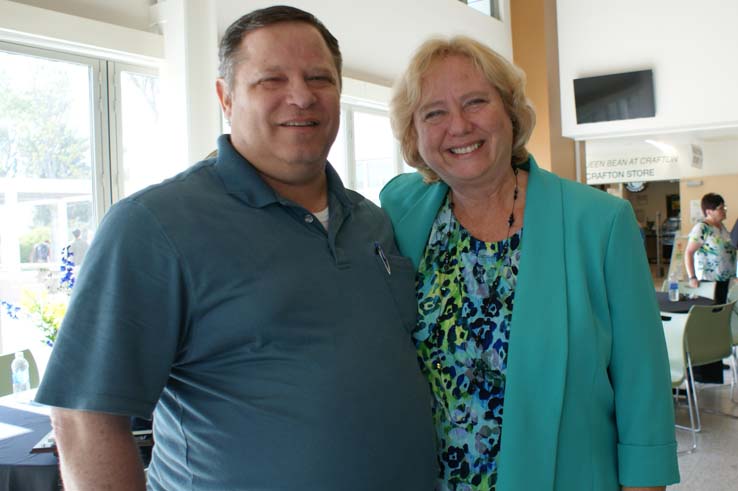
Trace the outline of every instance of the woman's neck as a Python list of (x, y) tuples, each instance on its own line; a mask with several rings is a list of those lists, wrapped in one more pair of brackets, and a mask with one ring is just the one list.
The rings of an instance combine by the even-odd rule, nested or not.
[(721, 222), (719, 221), (717, 221), (711, 218), (706, 218), (705, 217), (704, 222), (711, 226), (718, 228), (718, 229), (721, 228)]
[[(485, 186), (459, 186), (452, 188), (451, 197), (454, 214), (463, 227), (477, 239), (489, 242), (503, 240), (510, 234), (522, 229), (528, 176), (527, 172), (519, 171), (515, 174), (511, 167), (498, 181), (489, 183)], [(511, 213), (513, 218), (513, 224), (509, 223)]]

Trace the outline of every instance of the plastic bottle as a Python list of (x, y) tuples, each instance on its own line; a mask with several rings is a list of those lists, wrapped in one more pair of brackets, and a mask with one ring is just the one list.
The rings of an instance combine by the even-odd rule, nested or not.
[(668, 281), (668, 296), (670, 301), (674, 302), (679, 301), (679, 287), (677, 277), (671, 274)]
[(23, 352), (17, 352), (14, 359), (11, 364), (12, 384), (13, 393), (17, 393), (30, 390), (29, 367), (28, 361), (24, 357)]

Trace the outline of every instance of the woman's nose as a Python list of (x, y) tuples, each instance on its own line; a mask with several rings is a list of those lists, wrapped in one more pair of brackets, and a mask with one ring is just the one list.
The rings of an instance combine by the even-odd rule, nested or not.
[(472, 128), (471, 122), (467, 119), (462, 111), (452, 111), (450, 114), (451, 117), (449, 131), (453, 135), (461, 135), (466, 134), (470, 132)]

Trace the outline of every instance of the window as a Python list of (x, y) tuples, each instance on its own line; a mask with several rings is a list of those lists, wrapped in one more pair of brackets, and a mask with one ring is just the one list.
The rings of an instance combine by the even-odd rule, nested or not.
[(328, 159), (341, 177), (345, 187), (355, 190), (379, 205), (379, 193), (384, 185), (398, 173), (412, 171), (409, 167), (403, 165), (399, 150), (399, 143), (393, 138), (387, 109), (363, 105), (352, 102), (342, 102), (341, 126), (338, 135), (329, 155)]
[(501, 16), (499, 4), (499, 0), (458, 0), (461, 2), (466, 4), (470, 7), (476, 10), (494, 18), (501, 20)]
[(118, 160), (123, 170), (118, 173), (118, 191), (121, 197), (128, 196), (152, 183), (159, 182), (175, 173), (176, 169), (171, 169), (168, 165), (171, 159), (166, 159), (158, 130), (159, 122), (159, 80), (153, 71), (146, 71), (139, 67), (116, 64), (110, 71), (116, 82), (115, 87), (119, 88), (121, 102), (117, 120), (120, 128), (121, 145), (116, 148)]
[[(78, 238), (85, 242), (91, 241), (99, 219), (115, 200), (164, 177), (157, 153), (158, 101), (158, 77), (150, 68), (119, 64), (111, 61), (0, 42), (0, 224), (0, 299), (22, 307), (30, 294), (45, 293), (53, 288), (60, 269), (61, 251)], [(3, 311), (0, 315), (0, 352), (8, 352), (40, 345), (41, 333), (25, 318), (12, 319)]]

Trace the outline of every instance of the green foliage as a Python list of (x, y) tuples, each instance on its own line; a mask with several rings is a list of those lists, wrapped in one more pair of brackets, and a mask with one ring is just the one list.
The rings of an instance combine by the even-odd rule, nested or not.
[[(67, 205), (67, 209), (70, 231), (76, 229), (87, 229), (93, 220), (92, 215), (92, 203), (88, 200), (83, 202), (72, 202)], [(69, 239), (72, 239), (70, 235)]]
[(90, 178), (89, 135), (82, 135), (71, 126), (72, 114), (73, 89), (69, 73), (63, 64), (30, 59), (24, 66), (33, 72), (30, 84), (14, 84), (9, 71), (13, 65), (9, 62), (11, 54), (0, 59), (0, 177), (71, 178)]
[(25, 234), (21, 236), (19, 240), (20, 244), (20, 253), (22, 262), (30, 262), (31, 254), (35, 245), (44, 241), (49, 240), (50, 242), (52, 234), (50, 227), (35, 227)]

